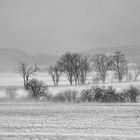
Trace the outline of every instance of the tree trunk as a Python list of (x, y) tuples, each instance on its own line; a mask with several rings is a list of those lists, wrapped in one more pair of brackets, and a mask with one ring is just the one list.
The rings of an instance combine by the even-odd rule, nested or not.
[(119, 78), (119, 82), (122, 82), (122, 79), (120, 75)]
[(56, 86), (55, 77), (53, 75), (52, 77), (54, 85), (55, 86)]
[(70, 80), (70, 85), (72, 85), (72, 77), (70, 77), (69, 82)]
[(102, 82), (105, 83), (105, 78), (106, 78), (104, 74), (102, 77)]
[(24, 83), (24, 87), (26, 90), (26, 82), (25, 77), (23, 77)]

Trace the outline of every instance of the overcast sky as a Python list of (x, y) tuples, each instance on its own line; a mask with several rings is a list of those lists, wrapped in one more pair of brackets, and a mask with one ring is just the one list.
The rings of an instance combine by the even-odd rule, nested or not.
[(66, 51), (70, 50), (77, 51), (81, 51), (96, 47), (111, 46), (125, 45), (129, 44), (140, 45), (140, 0), (0, 0), (0, 48), (17, 48), (33, 54), (39, 53), (58, 54), (64, 53)]

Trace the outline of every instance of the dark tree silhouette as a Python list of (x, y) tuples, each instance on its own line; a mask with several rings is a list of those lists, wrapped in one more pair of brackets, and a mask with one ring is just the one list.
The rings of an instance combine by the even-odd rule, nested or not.
[(126, 75), (127, 71), (127, 61), (124, 54), (122, 52), (118, 51), (116, 52), (115, 52), (112, 58), (113, 58), (112, 70), (114, 70), (116, 75), (117, 75), (117, 77), (120, 83), (125, 75)]
[(74, 53), (68, 52), (66, 53), (62, 56), (58, 62), (58, 64), (61, 69), (61, 71), (65, 73), (66, 74), (71, 85), (72, 85), (74, 81), (76, 85), (79, 84), (85, 84), (86, 80), (87, 74), (90, 70), (90, 60), (89, 56), (83, 55), (84, 54)]
[(36, 73), (39, 69), (40, 68), (35, 65), (34, 66), (28, 65), (24, 62), (20, 62), (18, 66), (15, 70), (15, 72), (21, 76), (22, 76), (24, 83), (24, 88), (27, 89), (28, 89), (29, 78)]
[(72, 64), (73, 70), (73, 75), (76, 86), (78, 84), (80, 84), (80, 75), (81, 63), (81, 59), (82, 55), (77, 53), (73, 53), (72, 55), (73, 65)]
[(112, 59), (104, 54), (97, 54), (94, 56), (93, 57), (92, 61), (93, 59), (93, 66), (94, 68), (97, 72), (97, 74), (98, 72), (103, 83), (105, 83), (107, 73), (111, 68), (112, 63)]
[(61, 73), (60, 68), (58, 64), (54, 64), (56, 65), (50, 65), (48, 69), (48, 72), (49, 74), (52, 78), (54, 85), (57, 86), (60, 80)]
[(71, 86), (73, 83), (73, 77), (74, 75), (73, 70), (74, 72), (73, 67), (73, 61), (74, 63), (73, 58), (73, 54), (70, 52), (65, 53), (63, 56), (62, 56), (58, 62), (59, 65), (61, 69), (60, 69), (62, 73), (63, 71), (66, 75), (70, 83)]
[(140, 93), (139, 89), (135, 88), (137, 87), (131, 86), (130, 85), (129, 90), (128, 88), (125, 92), (126, 95), (125, 95), (130, 101), (131, 102), (136, 102), (137, 97)]
[(91, 68), (90, 64), (91, 60), (89, 56), (87, 55), (82, 55), (80, 65), (80, 78), (81, 84), (85, 84), (86, 83), (87, 75), (91, 70)]
[(42, 96), (47, 96), (48, 88), (49, 87), (42, 82), (43, 81), (39, 81), (36, 79), (31, 79), (28, 84), (28, 91), (31, 97), (36, 98), (36, 99)]

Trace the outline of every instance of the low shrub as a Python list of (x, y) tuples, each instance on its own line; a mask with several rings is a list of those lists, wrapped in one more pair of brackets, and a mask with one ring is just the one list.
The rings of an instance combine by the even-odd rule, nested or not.
[(130, 86), (129, 89), (124, 90), (119, 93), (120, 92), (116, 92), (116, 90), (111, 86), (110, 86), (106, 88), (104, 87), (91, 87), (90, 89), (84, 90), (81, 92), (81, 97), (80, 97), (82, 101), (87, 102), (91, 102), (95, 101), (100, 102), (136, 102), (137, 96), (140, 95), (140, 93), (139, 89), (133, 86)]
[(77, 100), (77, 98), (78, 92), (73, 90), (67, 90), (62, 92), (61, 92), (57, 94), (54, 98), (55, 101), (62, 102), (76, 102)]
[(94, 100), (99, 102), (103, 102), (104, 95), (105, 91), (104, 93), (104, 87), (92, 87), (95, 95)]
[(118, 101), (122, 103), (123, 102), (128, 102), (128, 99), (126, 95), (126, 90), (124, 90), (116, 95), (118, 95)]
[(119, 100), (119, 96), (116, 92), (116, 90), (112, 87), (111, 86), (106, 88), (104, 87), (92, 87), (89, 89), (83, 90), (81, 93), (81, 97), (80, 97), (82, 101), (87, 102), (95, 102), (93, 101), (100, 102), (118, 102)]
[(130, 86), (129, 89), (125, 90), (124, 91), (125, 99), (126, 97), (127, 101), (132, 102), (136, 102), (136, 100), (138, 96), (139, 94), (140, 96), (140, 90), (134, 86)]
[(28, 91), (31, 97), (38, 99), (39, 98), (42, 96), (46, 96), (47, 97), (48, 90), (48, 86), (43, 83), (42, 81), (38, 81), (37, 79), (31, 79), (29, 82), (28, 87)]
[[(30, 99), (41, 99), (39, 100), (44, 101), (63, 102), (102, 102), (136, 102), (137, 100), (138, 95), (140, 95), (140, 90), (137, 88), (133, 86), (131, 86), (127, 89), (119, 91), (117, 91), (111, 86), (104, 88), (106, 87), (98, 87), (98, 86), (83, 90), (78, 95), (78, 91), (72, 90), (68, 90), (60, 92), (54, 96), (48, 92), (48, 86), (46, 85), (41, 81), (35, 80), (37, 79), (33, 79), (29, 81), (28, 88), (29, 86), (28, 92), (30, 96), (29, 100)], [(16, 89), (11, 88), (7, 88), (6, 92), (7, 96), (11, 99), (14, 99), (16, 95)]]
[(12, 99), (16, 99), (15, 98), (17, 94), (16, 93), (16, 89), (14, 88), (7, 88), (6, 90), (6, 94), (8, 98)]
[(82, 90), (80, 96), (81, 101), (86, 102), (93, 102), (94, 100), (95, 95), (93, 86), (92, 88), (88, 89)]
[(107, 87), (109, 88), (103, 89), (104, 96), (103, 94), (103, 102), (119, 102), (119, 95), (117, 94), (115, 89), (111, 86)]
[(58, 94), (54, 96), (53, 101), (60, 102), (66, 102), (66, 99), (62, 92), (58, 93)]

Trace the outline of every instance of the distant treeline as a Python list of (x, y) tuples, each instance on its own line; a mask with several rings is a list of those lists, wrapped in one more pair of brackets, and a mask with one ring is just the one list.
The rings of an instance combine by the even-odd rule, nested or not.
[(70, 85), (75, 84), (86, 84), (87, 77), (88, 73), (92, 72), (93, 71), (97, 73), (96, 77), (93, 78), (93, 81), (96, 82), (103, 81), (101, 82), (105, 83), (107, 75), (107, 74), (109, 71), (113, 71), (114, 73), (114, 77), (112, 78), (118, 79), (119, 83), (120, 82), (122, 81), (124, 77), (131, 82), (132, 78), (135, 82), (136, 81), (140, 73), (140, 67), (137, 65), (136, 64), (132, 67), (134, 71), (134, 78), (133, 76), (130, 72), (129, 74), (128, 66), (128, 62), (125, 56), (126, 55), (119, 51), (117, 51), (113, 53), (115, 54), (109, 55), (101, 54), (97, 54), (93, 56), (92, 56), (76, 53), (67, 52), (63, 55), (61, 57), (55, 64), (49, 66), (48, 71), (49, 74), (52, 78), (54, 84), (56, 87), (59, 83), (61, 75), (64, 74), (66, 75)]
[[(113, 79), (117, 79), (120, 83), (124, 78), (128, 81), (136, 81), (138, 78), (140, 74), (140, 68), (137, 64), (133, 64), (131, 70), (133, 69), (133, 74), (129, 72), (128, 62), (125, 56), (122, 52), (118, 51), (113, 53), (115, 54), (109, 55), (101, 54), (97, 54), (93, 56), (86, 55), (84, 54), (67, 52), (59, 58), (56, 62), (48, 67), (46, 71), (52, 77), (52, 81), (56, 87), (59, 83), (63, 74), (64, 75), (66, 76), (70, 84), (71, 85), (76, 84), (74, 85), (79, 85), (86, 84), (87, 82), (87, 78), (88, 74), (92, 72), (96, 72), (96, 76), (93, 77), (93, 82), (98, 82), (102, 81), (105, 84), (106, 80), (109, 71), (112, 71), (114, 75), (113, 74)], [(24, 62), (20, 62), (18, 67), (16, 69), (16, 73), (18, 73), (23, 78), (25, 90), (26, 89), (28, 88), (29, 79), (30, 80), (32, 75), (34, 75), (38, 70), (39, 72), (39, 67), (35, 65), (34, 66), (28, 65)]]
[[(101, 81), (105, 83), (108, 71), (112, 71), (120, 83), (122, 81), (125, 76), (127, 80), (131, 80), (132, 79), (132, 75), (130, 75), (128, 67), (128, 61), (127, 61), (125, 56), (121, 51), (114, 52), (114, 54), (110, 55), (101, 54), (97, 54), (93, 56), (83, 55), (85, 54), (67, 52), (63, 55), (58, 60), (55, 64), (48, 66), (50, 67), (46, 70), (52, 78), (54, 85), (56, 86), (59, 84), (62, 74), (65, 74), (70, 84), (81, 85), (86, 84), (87, 78), (88, 73), (93, 71), (97, 73), (97, 77), (93, 80), (97, 81)], [(60, 93), (54, 97), (48, 95), (48, 87), (43, 81), (39, 81), (36, 79), (31, 79), (31, 76), (35, 74), (38, 70), (39, 72), (39, 67), (35, 65), (34, 66), (28, 65), (24, 62), (20, 62), (18, 67), (14, 70), (23, 78), (23, 82), (25, 90), (27, 90), (31, 97), (37, 98), (42, 96), (49, 97), (53, 100), (68, 101), (68, 102), (75, 101), (73, 102), (78, 101), (77, 98), (77, 92), (75, 91), (68, 91)], [(86, 101), (91, 102), (95, 101), (108, 102), (123, 102), (127, 101), (136, 102), (136, 98), (139, 94), (139, 90), (135, 87), (131, 87), (127, 90), (123, 90), (123, 92), (119, 93), (118, 93), (111, 87), (107, 88), (103, 88), (95, 87), (97, 88), (93, 88), (85, 90), (80, 93), (80, 97), (78, 99), (81, 101)], [(138, 80), (137, 79), (140, 73), (140, 67), (137, 65), (133, 65), (134, 75), (134, 80)]]

